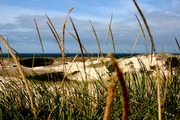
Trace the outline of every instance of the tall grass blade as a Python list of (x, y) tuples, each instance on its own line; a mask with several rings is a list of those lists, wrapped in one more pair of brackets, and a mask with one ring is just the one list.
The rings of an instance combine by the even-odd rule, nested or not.
[(109, 120), (110, 118), (110, 114), (111, 108), (113, 104), (113, 102), (115, 95), (115, 86), (114, 79), (113, 79), (110, 84), (108, 88), (108, 94), (106, 102), (106, 106), (105, 111), (103, 118), (103, 120)]
[(110, 20), (110, 24), (108, 26), (108, 36), (107, 34), (106, 44), (108, 44), (108, 40), (111, 35), (111, 37), (113, 47), (114, 55), (115, 53), (115, 45), (114, 38), (111, 27), (112, 25), (113, 14), (112, 13)]
[(64, 65), (65, 62), (65, 44), (64, 46), (65, 42), (65, 31), (66, 25), (69, 15), (71, 12), (75, 7), (76, 6), (74, 6), (70, 8), (68, 12), (68, 15), (67, 15), (65, 20), (64, 21), (62, 28), (62, 61)]
[[(90, 23), (94, 34), (95, 36), (98, 47), (98, 52), (100, 55), (101, 57), (102, 55), (101, 49), (100, 45), (97, 34), (96, 33), (94, 26), (92, 24), (91, 20), (89, 20)], [(98, 54), (98, 56), (99, 56), (99, 55)]]
[(44, 49), (41, 36), (39, 30), (36, 20), (35, 18), (34, 20), (35, 24), (38, 35), (40, 41), (41, 49), (42, 47), (42, 51), (44, 54)]
[(142, 33), (142, 32), (141, 30), (137, 37), (134, 44), (133, 48), (131, 52), (131, 56), (134, 52), (134, 50), (140, 37)]
[[(81, 44), (83, 49), (85, 52), (88, 58), (90, 59), (90, 57), (85, 47)], [(78, 40), (76, 36), (74, 35), (69, 31), (67, 32), (76, 40), (77, 40), (78, 43)]]
[(137, 15), (135, 14), (137, 20), (139, 24), (141, 30), (143, 34), (144, 40), (146, 46), (146, 50), (148, 54), (148, 47), (145, 33), (141, 23)]
[(47, 17), (47, 13), (46, 15), (48, 22), (47, 23), (51, 31), (52, 32), (57, 43), (61, 53), (62, 53), (62, 49), (60, 44), (61, 40), (52, 22), (48, 16)]
[(9, 51), (13, 58), (18, 67), (20, 73), (23, 79), (23, 81), (25, 85), (25, 87), (26, 89), (30, 100), (32, 111), (34, 115), (34, 119), (36, 119), (36, 108), (33, 100), (31, 91), (29, 85), (29, 84), (26, 78), (23, 70), (20, 64), (20, 63), (13, 52), (11, 48), (7, 43), (5, 39), (0, 35), (0, 39)]
[(109, 24), (109, 29), (112, 41), (113, 49), (115, 55), (115, 45), (114, 38), (111, 27)]
[(52, 25), (51, 27), (50, 23), (47, 22), (48, 25), (50, 29), (53, 34), (56, 41), (60, 50), (61, 53), (62, 51), (61, 45), (58, 38), (53, 30)]
[[(82, 44), (82, 47), (85, 52), (87, 56), (94, 68), (95, 68), (94, 64), (92, 62), (91, 58), (86, 49)], [(73, 36), (73, 38), (74, 38), (78, 41), (77, 37), (73, 35), (70, 31), (68, 31), (71, 36)], [(96, 69), (93, 69), (97, 72), (95, 73), (99, 73)], [(99, 78), (101, 79), (101, 78), (100, 74), (98, 74)]]
[(175, 36), (175, 40), (177, 45), (179, 49), (180, 52), (180, 46), (178, 41), (176, 37)]
[(160, 80), (159, 75), (160, 77), (160, 72), (159, 67), (157, 62), (156, 70), (157, 74), (157, 81), (156, 79), (157, 85), (157, 94), (158, 108), (158, 116), (159, 120), (162, 120), (161, 109), (161, 103), (160, 90)]
[(110, 22), (108, 26), (108, 32), (106, 40), (106, 44), (107, 46), (108, 42), (110, 34), (109, 26), (113, 25), (112, 24), (113, 15), (112, 13), (110, 20)]
[(151, 43), (151, 54), (156, 52), (155, 46), (152, 34), (151, 33), (150, 29), (146, 20), (142, 11), (138, 5), (136, 1), (137, 0), (133, 0), (134, 3), (141, 16), (144, 23), (148, 32)]
[(84, 72), (86, 73), (85, 61), (84, 63), (85, 60), (84, 57), (83, 47), (79, 36), (73, 21), (71, 17), (70, 16), (70, 20), (72, 24), (74, 30), (77, 38), (80, 49), (82, 55), (83, 63)]
[(120, 85), (122, 93), (123, 99), (122, 103), (123, 101), (123, 109), (122, 112), (123, 110), (122, 120), (127, 120), (128, 118), (128, 114), (129, 100), (128, 94), (125, 82), (122, 71), (118, 66), (117, 62), (115, 60), (114, 56), (111, 54), (107, 55), (111, 58), (112, 65), (113, 65), (117, 75)]

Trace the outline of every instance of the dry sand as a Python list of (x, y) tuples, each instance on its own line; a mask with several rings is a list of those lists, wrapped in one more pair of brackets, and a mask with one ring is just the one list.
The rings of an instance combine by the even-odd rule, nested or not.
[[(22, 66), (22, 67), (24, 71), (27, 76), (32, 75), (35, 73), (39, 74), (55, 72), (64, 72), (65, 75), (71, 80), (76, 80), (81, 81), (86, 79), (89, 80), (97, 80), (101, 78), (104, 79), (108, 79), (108, 76), (109, 78), (107, 67), (104, 65), (111, 62), (109, 58), (105, 58), (101, 57), (103, 58), (96, 58), (92, 60), (86, 58), (85, 65), (85, 69), (84, 71), (83, 63), (80, 59), (73, 62), (68, 61), (65, 65), (62, 65), (60, 59), (55, 59), (53, 64), (48, 66), (43, 66), (30, 68)], [(165, 66), (165, 64), (167, 60), (167, 58), (171, 57), (173, 55), (167, 54), (153, 54), (152, 56), (150, 55), (140, 55), (128, 58), (123, 58), (117, 59), (118, 64), (119, 66), (123, 71), (124, 72), (139, 71), (141, 70), (143, 65), (148, 71), (154, 71), (153, 67), (154, 69), (157, 65), (159, 67), (161, 71), (169, 73), (168, 72), (167, 66)], [(3, 64), (0, 66), (0, 70), (1, 76), (10, 76), (17, 77), (19, 76), (18, 71), (18, 69), (15, 64), (14, 64), (12, 59), (8, 60), (7, 58), (2, 61)], [(179, 55), (177, 58), (180, 59)]]

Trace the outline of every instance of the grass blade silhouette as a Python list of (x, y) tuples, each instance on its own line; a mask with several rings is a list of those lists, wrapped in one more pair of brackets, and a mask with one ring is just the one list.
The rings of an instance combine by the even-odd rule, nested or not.
[(118, 78), (120, 84), (121, 92), (122, 90), (123, 102), (123, 109), (122, 112), (123, 110), (122, 120), (127, 120), (128, 118), (128, 114), (129, 100), (128, 94), (125, 82), (122, 71), (118, 66), (117, 62), (115, 60), (114, 56), (111, 54), (107, 55), (111, 58), (112, 65), (113, 65), (116, 72), (116, 74)]
[(155, 52), (156, 52), (155, 46), (152, 34), (151, 33), (150, 29), (146, 20), (142, 11), (138, 5), (136, 1), (137, 0), (133, 0), (134, 3), (136, 7), (139, 12), (139, 14), (140, 14), (143, 21), (145, 25), (148, 32), (149, 37), (151, 42), (151, 54)]
[[(89, 20), (90, 23), (94, 34), (95, 36), (98, 47), (98, 52), (100, 55), (101, 57), (102, 55), (102, 53), (100, 45), (97, 34), (96, 33), (94, 26), (92, 24), (91, 20)], [(98, 56), (99, 56), (99, 55), (98, 54)]]
[(68, 15), (67, 15), (65, 20), (64, 21), (62, 28), (62, 44), (61, 42), (62, 48), (62, 52), (61, 50), (62, 54), (62, 60), (64, 65), (65, 61), (65, 44), (64, 46), (65, 42), (65, 31), (66, 25), (69, 15), (71, 12), (75, 7), (76, 6), (74, 6), (70, 8), (68, 12)]
[(146, 47), (146, 51), (148, 54), (148, 49), (146, 37), (144, 30), (140, 21), (137, 15), (135, 14), (137, 20), (139, 24), (141, 30), (143, 34), (144, 40)]
[(23, 81), (25, 85), (26, 90), (28, 94), (31, 105), (32, 111), (34, 115), (34, 119), (36, 119), (36, 108), (32, 97), (32, 93), (30, 89), (29, 84), (26, 78), (23, 70), (20, 64), (20, 63), (13, 52), (13, 51), (10, 46), (9, 46), (4, 38), (0, 35), (0, 39), (9, 51), (15, 62), (16, 63), (19, 70), (19, 73), (22, 75)]
[[(77, 39), (80, 49), (82, 55), (83, 63), (84, 72), (86, 73), (86, 69), (84, 59), (85, 61), (84, 56), (83, 47), (79, 36), (73, 21), (71, 17), (70, 16), (70, 20), (71, 22), (76, 35)], [(87, 77), (86, 76), (86, 78), (87, 78)]]
[(44, 49), (41, 36), (39, 30), (36, 20), (35, 18), (34, 20), (35, 24), (38, 35), (40, 41), (41, 49), (42, 47), (42, 51), (44, 54)]

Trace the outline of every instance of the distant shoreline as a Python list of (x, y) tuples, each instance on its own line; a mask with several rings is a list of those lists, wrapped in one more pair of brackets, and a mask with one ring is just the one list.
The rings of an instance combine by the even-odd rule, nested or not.
[[(20, 56), (21, 58), (34, 57), (34, 56), (37, 57), (50, 57), (57, 58), (62, 57), (62, 54), (58, 53), (18, 53), (20, 54), (18, 55), (19, 54), (15, 54), (18, 56), (21, 55)], [(134, 54), (128, 53), (116, 53), (115, 56), (118, 57), (130, 57), (138, 55), (144, 55), (148, 53), (132, 53)], [(66, 57), (74, 57), (78, 54), (78, 57), (82, 57), (83, 56), (79, 53), (66, 53), (65, 56)], [(84, 54), (84, 57), (88, 57), (88, 56), (92, 57), (96, 57), (101, 56), (100, 54), (96, 53), (88, 53), (88, 55), (86, 54)], [(11, 55), (7, 53), (3, 53), (2, 52), (1, 57), (6, 58), (10, 57), (11, 59)], [(107, 56), (108, 53), (102, 53), (103, 56)], [(179, 53), (171, 53), (169, 54), (180, 55)]]

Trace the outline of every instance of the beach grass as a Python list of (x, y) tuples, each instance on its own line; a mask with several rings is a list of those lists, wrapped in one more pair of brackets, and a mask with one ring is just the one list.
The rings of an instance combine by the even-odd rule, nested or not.
[[(138, 71), (128, 71), (124, 73), (120, 69), (116, 60), (111, 54), (110, 56), (111, 60), (107, 62), (102, 62), (93, 64), (93, 60), (88, 55), (87, 59), (89, 59), (91, 63), (88, 67), (93, 67), (95, 71), (99, 74), (99, 79), (88, 80), (86, 71), (87, 67), (85, 64), (86, 58), (84, 57), (84, 53), (88, 54), (85, 48), (82, 44), (75, 25), (72, 18), (69, 15), (74, 7), (72, 7), (69, 11), (62, 28), (62, 42), (53, 24), (48, 16), (46, 15), (48, 21), (47, 23), (57, 43), (62, 54), (61, 62), (64, 66), (66, 61), (70, 62), (75, 65), (75, 61), (79, 61), (83, 63), (83, 68), (86, 76), (84, 80), (80, 81), (67, 78), (68, 75), (64, 73), (65, 69), (61, 72), (54, 72), (39, 74), (34, 72), (32, 76), (26, 76), (19, 61), (14, 54), (12, 48), (8, 45), (6, 40), (0, 35), (0, 39), (5, 45), (13, 57), (19, 71), (16, 77), (8, 75), (1, 74), (0, 79), (0, 119), (4, 120), (9, 119), (21, 120), (22, 119), (38, 119), (36, 120), (47, 119), (49, 120), (54, 119), (66, 120), (73, 119), (89, 119), (93, 120), (124, 119), (122, 120), (131, 119), (160, 119), (158, 120), (167, 119), (178, 120), (180, 117), (180, 76), (179, 78), (180, 71), (178, 59), (171, 57), (167, 63), (168, 74), (161, 70), (158, 64), (152, 67), (153, 74), (148, 71), (142, 60), (137, 57), (138, 60), (141, 65), (141, 69)], [(64, 56), (65, 48), (64, 44), (65, 40), (65, 29), (68, 18), (69, 18), (73, 29), (75, 33), (75, 35), (69, 32), (75, 39), (78, 42), (82, 58), (73, 57), (75, 58), (68, 58)], [(153, 38), (149, 27), (140, 7), (138, 5), (135, 0), (133, 1), (138, 10), (148, 32), (151, 43), (151, 54), (156, 52)], [(114, 53), (116, 53), (114, 37), (111, 27), (112, 23), (112, 15), (108, 27), (107, 44), (109, 38), (111, 36)], [(106, 66), (109, 77), (105, 80), (101, 77), (96, 68), (101, 66)], [(27, 63), (30, 67), (34, 67), (35, 63), (44, 61), (49, 65), (53, 63), (50, 59), (49, 63), (46, 59), (33, 58)], [(99, 56), (97, 58), (104, 58), (107, 56), (101, 56), (102, 53), (101, 48), (95, 29), (90, 20), (91, 27), (97, 42)], [(34, 20), (40, 41), (42, 50), (44, 52), (43, 43), (36, 20)], [(145, 46), (147, 47), (145, 34), (141, 23), (139, 19), (136, 15), (140, 28), (145, 40)], [(179, 49), (179, 44), (177, 38), (175, 38), (178, 47)], [(1, 66), (4, 70), (3, 60)], [(72, 75), (78, 73), (76, 70)], [(132, 52), (135, 48), (136, 44), (135, 43)], [(137, 43), (138, 37), (135, 42)], [(133, 65), (131, 65), (132, 69)]]

